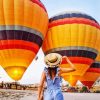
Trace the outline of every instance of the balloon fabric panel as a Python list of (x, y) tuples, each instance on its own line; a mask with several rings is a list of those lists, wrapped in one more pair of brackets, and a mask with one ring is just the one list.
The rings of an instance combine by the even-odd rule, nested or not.
[(44, 38), (46, 34), (48, 26), (48, 15), (44, 6), (40, 1), (36, 0), (0, 0), (0, 10), (1, 8), (0, 15), (0, 63), (1, 65), (12, 79), (16, 80), (20, 80), (23, 75), (25, 71), (28, 67), (34, 58), (42, 44)]

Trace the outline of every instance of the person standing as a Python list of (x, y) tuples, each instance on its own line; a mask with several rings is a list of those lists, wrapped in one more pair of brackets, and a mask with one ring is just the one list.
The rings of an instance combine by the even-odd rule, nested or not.
[[(63, 56), (63, 57), (59, 54), (55, 53), (51, 53), (47, 55), (46, 55), (44, 59), (45, 63), (47, 66), (45, 67), (43, 72), (42, 73), (42, 74), (39, 87), (38, 90), (38, 100), (64, 100), (64, 99), (61, 89), (61, 85), (60, 85), (62, 81), (61, 73), (62, 75), (62, 73), (66, 73), (75, 71), (75, 67), (68, 58), (67, 56)], [(63, 59), (64, 57), (69, 64), (69, 68), (61, 68), (60, 65), (62, 61), (62, 57)], [(47, 84), (47, 89), (43, 92), (44, 85), (45, 81)]]

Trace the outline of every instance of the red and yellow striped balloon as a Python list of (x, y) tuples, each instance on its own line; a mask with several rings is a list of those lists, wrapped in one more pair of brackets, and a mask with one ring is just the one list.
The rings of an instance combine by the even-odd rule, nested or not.
[(42, 44), (44, 38), (48, 27), (48, 16), (46, 10), (44, 6), (40, 1), (41, 0), (0, 0), (0, 63), (1, 65), (12, 79), (17, 80), (21, 79), (22, 76), (25, 71), (37, 53), (39, 49)]
[[(62, 74), (62, 75), (66, 81), (67, 80), (70, 84), (71, 86), (75, 86), (77, 81), (80, 80), (82, 83), (90, 88), (91, 88), (91, 87), (94, 83), (100, 76), (100, 52), (97, 56), (95, 61), (93, 61), (95, 62), (91, 64), (90, 67), (83, 76), (75, 75), (67, 75), (69, 74), (65, 75), (67, 74)], [(99, 53), (100, 51), (100, 45), (98, 47), (99, 49)]]
[(82, 83), (90, 88), (91, 88), (91, 87), (96, 80), (100, 77), (100, 53), (96, 59), (96, 61), (92, 64), (83, 77), (79, 78), (79, 79)]
[[(49, 27), (48, 32), (42, 46), (43, 50), (45, 54), (45, 55), (49, 53), (55, 52), (61, 54), (63, 56), (68, 56), (68, 57), (75, 66), (76, 67), (76, 71), (74, 72), (66, 73), (66, 77), (68, 75), (69, 78), (69, 75), (76, 75), (83, 76), (90, 66), (94, 61), (97, 56), (99, 47), (100, 35), (100, 27), (97, 21), (92, 17), (86, 14), (81, 13), (77, 12), (73, 12), (67, 13), (66, 11), (66, 13), (55, 15), (54, 17), (50, 18), (49, 23)], [(61, 66), (62, 67), (69, 67), (69, 64), (63, 59)]]
[(79, 80), (80, 81), (85, 85), (89, 87), (90, 89), (91, 87), (94, 83), (100, 76), (100, 55), (99, 53), (95, 61), (86, 72), (83, 76), (75, 75), (70, 75), (62, 74), (62, 75), (66, 81), (67, 80), (70, 84), (70, 85), (75, 86), (77, 81)]

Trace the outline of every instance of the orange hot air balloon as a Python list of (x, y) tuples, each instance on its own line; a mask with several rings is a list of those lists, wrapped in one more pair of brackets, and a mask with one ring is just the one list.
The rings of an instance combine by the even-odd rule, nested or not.
[(91, 87), (96, 80), (100, 77), (100, 53), (96, 59), (96, 61), (92, 64), (83, 77), (80, 77), (79, 79), (82, 83), (90, 88), (91, 88)]
[[(76, 68), (76, 72), (66, 73), (66, 75), (76, 75), (83, 76), (84, 74), (90, 66), (94, 61), (97, 56), (98, 52), (98, 48), (100, 39), (100, 27), (97, 21), (92, 17), (86, 14), (81, 13), (77, 12), (71, 12), (67, 13), (68, 12), (60, 14), (53, 16), (55, 17), (50, 18), (49, 23), (49, 27), (48, 32), (42, 46), (43, 50), (45, 54), (45, 55), (49, 53), (58, 53), (62, 55), (63, 56), (68, 56), (68, 57), (75, 66)], [(64, 67), (69, 67), (69, 66), (65, 60), (63, 59), (61, 66)]]
[(93, 84), (98, 78), (99, 76), (100, 78), (100, 54), (99, 54), (96, 59), (96, 60), (90, 67), (87, 71), (83, 76), (75, 75), (71, 75), (73, 76), (64, 74), (61, 75), (65, 78), (63, 79), (67, 80), (72, 86), (75, 86), (77, 81), (80, 80), (82, 83), (90, 88), (91, 88), (91, 87)]
[(24, 73), (27, 68), (37, 53), (41, 45), (46, 33), (48, 26), (48, 16), (46, 10), (44, 6), (40, 1), (41, 0), (0, 0), (0, 63), (1, 65), (12, 79), (16, 80), (20, 80)]
[[(83, 76), (75, 75), (66, 75), (65, 73), (61, 75), (65, 78), (63, 79), (67, 80), (72, 86), (75, 86), (77, 81), (80, 80), (82, 83), (90, 88), (91, 88), (91, 87), (98, 77), (100, 77), (100, 53), (97, 55), (96, 61), (95, 59), (94, 63), (91, 64), (90, 67)], [(98, 47), (100, 52), (100, 46), (100, 45)]]

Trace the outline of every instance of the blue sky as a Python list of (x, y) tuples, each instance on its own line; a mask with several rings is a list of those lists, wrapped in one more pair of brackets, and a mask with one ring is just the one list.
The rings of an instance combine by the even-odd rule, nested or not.
[(69, 11), (80, 11), (88, 14), (94, 17), (100, 22), (100, 12), (99, 14), (100, 8), (100, 0), (41, 0), (45, 6), (48, 12), (49, 17), (50, 17), (60, 12)]
[[(60, 13), (66, 11), (78, 11), (83, 12), (92, 16), (93, 17), (100, 23), (100, 0), (41, 0), (45, 6), (47, 10), (49, 17), (53, 16), (58, 13)], [(40, 50), (38, 54), (39, 59), (37, 61), (33, 60), (33, 61), (30, 65), (26, 72), (25, 73), (23, 77), (20, 81), (21, 83), (30, 84), (39, 82), (41, 74), (45, 65), (44, 62), (44, 56), (42, 50)], [(7, 81), (11, 81), (11, 79), (10, 79), (2, 68), (0, 68), (0, 81), (4, 80)]]

